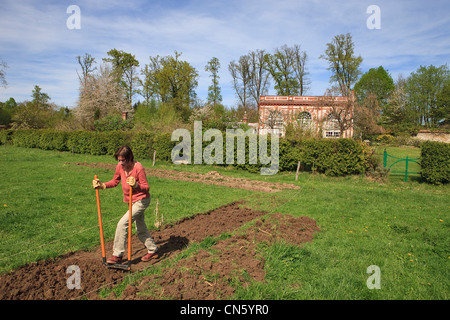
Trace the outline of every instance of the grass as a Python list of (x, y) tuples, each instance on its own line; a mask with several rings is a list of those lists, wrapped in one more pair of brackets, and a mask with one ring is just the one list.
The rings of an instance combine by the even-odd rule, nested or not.
[(420, 173), (421, 169), (420, 164), (420, 148), (416, 147), (406, 147), (380, 146), (375, 149), (375, 153), (381, 164), (383, 163), (384, 149), (388, 153), (386, 166), (390, 171), (389, 177), (391, 181), (404, 181), (405, 177), (405, 173), (404, 175), (406, 162), (399, 159), (406, 159), (406, 157), (415, 161), (408, 161), (408, 181), (420, 181)]
[[(0, 146), (0, 175), (5, 177), (0, 183), (0, 272), (8, 271), (23, 264), (81, 249), (87, 250), (99, 245), (96, 197), (91, 185), (95, 173), (104, 181), (111, 179), (114, 173), (109, 170), (91, 168), (66, 164), (68, 162), (114, 162), (111, 157), (101, 157), (76, 155), (66, 152), (52, 152), (35, 149), (29, 149)], [(164, 223), (171, 223), (196, 213), (203, 212), (240, 199), (251, 193), (245, 191), (210, 185), (150, 177), (149, 181), (153, 200), (147, 212), (146, 221), (148, 226), (152, 227), (154, 223), (154, 209), (159, 198), (159, 211), (164, 213)], [(113, 238), (117, 222), (127, 209), (127, 204), (123, 203), (122, 189), (120, 187), (100, 192), (105, 239), (109, 241)]]
[[(316, 234), (314, 241), (299, 247), (281, 242), (269, 246), (261, 244), (258, 249), (265, 258), (266, 282), (256, 282), (246, 288), (238, 287), (234, 299), (393, 299), (449, 300), (449, 223), (450, 219), (449, 186), (434, 186), (421, 183), (416, 179), (409, 179), (408, 183), (394, 177), (382, 184), (369, 181), (359, 176), (335, 178), (301, 172), (298, 181), (294, 181), (295, 173), (281, 173), (274, 176), (261, 176), (225, 167), (191, 166), (174, 166), (170, 164), (158, 164), (157, 167), (204, 172), (215, 170), (223, 174), (267, 181), (293, 183), (301, 186), (301, 190), (286, 190), (270, 195), (259, 193), (188, 182), (149, 178), (153, 199), (158, 198), (166, 220), (175, 221), (182, 217), (209, 210), (232, 201), (245, 198), (248, 206), (255, 209), (301, 216), (308, 216), (316, 220), (321, 232)], [(101, 178), (112, 176), (111, 171), (68, 165), (64, 162), (113, 162), (112, 157), (97, 157), (4, 146), (0, 146), (0, 172), (4, 178), (0, 183), (0, 270), (4, 272), (29, 262), (56, 256), (69, 251), (91, 248), (98, 245), (97, 219), (94, 193), (91, 187), (92, 176), (97, 173)], [(118, 219), (127, 208), (122, 199), (120, 187), (101, 194), (105, 225), (105, 234), (111, 239)], [(367, 268), (373, 264), (380, 268), (381, 290), (367, 288)], [(153, 212), (156, 201), (152, 201), (147, 217), (149, 226), (153, 225)], [(397, 148), (392, 151), (400, 155), (411, 152), (410, 148)], [(164, 264), (162, 264), (150, 272), (163, 272)], [(196, 248), (190, 246), (184, 255), (195, 252)], [(125, 285), (116, 287), (119, 296)], [(141, 161), (147, 167), (151, 167), (151, 161)]]
[[(449, 239), (449, 215), (448, 188), (437, 188), (415, 183), (377, 184), (354, 178), (340, 179), (318, 178), (313, 189), (310, 180), (304, 177), (303, 186), (301, 192), (286, 192), (278, 198), (278, 205), (272, 209), (267, 203), (260, 208), (299, 216), (306, 215), (316, 220), (321, 229), (313, 241), (300, 248), (282, 244), (264, 249), (267, 258), (268, 285), (255, 284), (256, 289), (250, 291), (271, 299), (374, 299), (448, 299), (449, 295), (448, 247)], [(368, 278), (367, 269), (371, 265), (380, 266), (382, 290), (368, 290), (366, 283)], [(237, 296), (244, 299), (249, 298), (245, 289)], [(286, 268), (292, 268), (291, 273), (282, 272)]]

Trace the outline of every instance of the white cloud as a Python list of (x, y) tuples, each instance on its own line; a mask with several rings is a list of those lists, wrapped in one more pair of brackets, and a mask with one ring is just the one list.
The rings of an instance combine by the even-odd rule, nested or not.
[[(422, 65), (447, 63), (450, 52), (449, 41), (450, 19), (447, 13), (450, 6), (448, 1), (377, 1), (285, 0), (241, 0), (215, 1), (199, 0), (181, 1), (145, 0), (121, 1), (55, 1), (7, 0), (0, 3), (0, 57), (9, 64), (6, 75), (9, 85), (8, 89), (0, 88), (0, 101), (6, 101), (11, 95), (19, 101), (28, 99), (35, 84), (40, 85), (50, 96), (54, 102), (72, 106), (78, 98), (78, 85), (76, 56), (91, 53), (100, 64), (109, 49), (115, 48), (134, 54), (142, 66), (147, 63), (150, 56), (173, 54), (175, 50), (183, 53), (182, 58), (192, 64), (200, 74), (197, 92), (199, 98), (206, 99), (210, 78), (204, 67), (213, 56), (218, 57), (221, 63), (220, 80), (225, 105), (232, 106), (237, 101), (230, 86), (231, 78), (228, 71), (228, 63), (251, 50), (264, 49), (270, 51), (284, 44), (291, 45), (300, 44), (308, 55), (308, 68), (312, 82), (310, 95), (322, 95), (328, 85), (329, 74), (326, 62), (318, 58), (334, 35), (345, 33), (352, 33), (357, 53), (364, 58), (363, 71), (382, 65), (394, 75), (401, 73), (407, 75)], [(81, 8), (81, 30), (70, 30), (66, 29), (67, 7), (75, 3)], [(368, 30), (366, 26), (367, 6), (377, 4), (381, 9), (381, 30)]]

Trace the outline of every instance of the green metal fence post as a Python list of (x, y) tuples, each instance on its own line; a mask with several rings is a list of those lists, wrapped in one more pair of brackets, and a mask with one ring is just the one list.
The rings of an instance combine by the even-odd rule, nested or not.
[(384, 152), (383, 164), (384, 168), (387, 166), (387, 151), (385, 147)]
[(405, 182), (407, 182), (408, 174), (408, 163), (409, 159), (408, 161), (408, 156), (406, 156), (405, 172)]

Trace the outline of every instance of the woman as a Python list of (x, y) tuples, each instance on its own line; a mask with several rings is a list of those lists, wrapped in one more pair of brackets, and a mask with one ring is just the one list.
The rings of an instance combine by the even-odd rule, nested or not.
[[(116, 187), (121, 182), (124, 196), (123, 201), (128, 203), (129, 199), (129, 186), (133, 187), (132, 200), (132, 220), (135, 224), (138, 238), (146, 246), (148, 253), (140, 259), (145, 262), (156, 257), (157, 247), (153, 240), (145, 223), (144, 212), (149, 205), (151, 200), (148, 183), (143, 166), (138, 162), (134, 161), (134, 157), (131, 148), (125, 145), (119, 148), (114, 156), (118, 163), (113, 179), (105, 183), (101, 183), (98, 179), (93, 181), (93, 187), (97, 189), (103, 189)], [(121, 263), (124, 252), (127, 239), (129, 219), (128, 210), (117, 224), (113, 248), (113, 254), (111, 258), (107, 259), (107, 263), (112, 264)]]

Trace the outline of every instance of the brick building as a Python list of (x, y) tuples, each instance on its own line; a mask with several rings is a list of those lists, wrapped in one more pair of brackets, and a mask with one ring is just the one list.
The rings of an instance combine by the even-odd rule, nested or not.
[[(326, 98), (319, 96), (260, 96), (259, 126), (259, 134), (265, 134), (269, 133), (274, 134), (285, 135), (285, 126), (290, 123), (300, 126), (304, 129), (311, 130), (325, 138), (336, 138), (340, 137), (349, 138), (353, 136), (353, 127), (351, 126), (342, 133), (340, 131), (340, 127), (338, 122), (331, 112), (333, 109), (338, 110), (341, 108), (349, 108), (348, 97), (338, 97)], [(353, 110), (349, 109), (346, 116), (351, 118)]]

